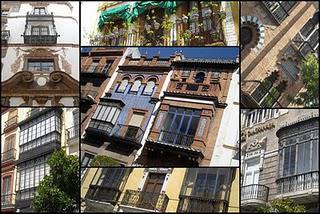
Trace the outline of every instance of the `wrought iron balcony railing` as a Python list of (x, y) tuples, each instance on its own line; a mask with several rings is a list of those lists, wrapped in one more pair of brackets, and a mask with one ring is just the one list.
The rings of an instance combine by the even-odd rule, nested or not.
[(8, 41), (10, 37), (10, 30), (2, 30), (1, 33), (1, 44), (3, 45), (7, 45), (8, 43)]
[(66, 136), (68, 141), (70, 141), (74, 139), (78, 139), (79, 135), (79, 125), (74, 125), (76, 126), (71, 127), (66, 130)]
[(5, 127), (3, 128), (9, 128), (9, 127), (17, 125), (18, 121), (18, 116), (15, 116), (10, 118), (6, 121), (5, 122)]
[(269, 189), (267, 186), (256, 184), (253, 184), (251, 185), (242, 186), (241, 189), (241, 201), (249, 200), (253, 199), (260, 200), (264, 202), (267, 202), (268, 200)]
[(160, 133), (158, 141), (160, 142), (177, 145), (184, 147), (186, 147), (190, 148), (194, 140), (194, 136), (190, 135), (188, 135), (180, 133), (176, 133), (163, 130)]
[(180, 212), (190, 213), (196, 212), (194, 213), (205, 212), (212, 212), (210, 213), (219, 212), (227, 212), (228, 202), (229, 201), (217, 199), (212, 199), (199, 197), (191, 196), (180, 195), (180, 200), (179, 202), (177, 211)]
[(2, 208), (14, 207), (14, 202), (13, 198), (14, 194), (12, 193), (1, 193), (1, 208), (4, 209)]
[(50, 35), (30, 35), (24, 34), (24, 42), (25, 44), (34, 45), (50, 45), (57, 44), (57, 40), (58, 34)]
[(133, 126), (120, 124), (117, 124), (117, 125), (113, 134), (113, 137), (115, 137), (130, 141), (139, 145), (143, 136), (144, 132), (140, 127)]
[(1, 152), (1, 157), (2, 163), (3, 163), (10, 160), (15, 160), (16, 154), (16, 149), (12, 148), (8, 150), (3, 152), (2, 154)]
[(281, 178), (277, 179), (278, 191), (279, 194), (285, 194), (287, 193), (300, 191), (312, 189), (318, 189), (319, 185), (319, 171), (311, 171), (313, 172), (309, 172)]
[(146, 209), (156, 211), (165, 212), (169, 199), (167, 195), (163, 193), (155, 193), (142, 191), (130, 190), (126, 190), (126, 191), (121, 203), (122, 205), (126, 205), (134, 207)]
[(116, 203), (121, 193), (122, 192), (118, 189), (110, 187), (106, 187), (95, 185), (90, 185), (90, 187), (85, 197), (89, 199), (94, 200), (112, 203)]

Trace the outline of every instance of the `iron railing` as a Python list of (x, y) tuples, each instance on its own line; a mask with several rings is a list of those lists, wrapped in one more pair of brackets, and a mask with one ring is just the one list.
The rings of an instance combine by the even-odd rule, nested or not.
[(14, 194), (12, 193), (1, 193), (1, 207), (4, 208), (12, 207), (14, 206), (14, 202), (13, 198)]
[(313, 172), (308, 172), (306, 173), (289, 176), (277, 179), (278, 191), (279, 194), (283, 194), (291, 192), (295, 192), (300, 191), (312, 189), (318, 189), (319, 185), (319, 171), (311, 171)]
[(1, 158), (2, 162), (5, 162), (11, 160), (15, 160), (16, 154), (16, 149), (12, 148), (8, 150), (3, 152), (2, 154), (1, 152)]
[(180, 212), (190, 213), (209, 212), (213, 213), (214, 212), (226, 212), (228, 207), (228, 201), (224, 200), (216, 199), (212, 199), (199, 197), (191, 196), (180, 195), (180, 200), (179, 202), (177, 211)]
[(115, 129), (115, 131), (113, 134), (114, 137), (116, 137), (131, 141), (132, 142), (140, 144), (141, 141), (144, 133), (144, 131), (139, 127), (134, 126), (119, 124), (118, 123)]
[(194, 140), (194, 136), (193, 135), (189, 135), (180, 133), (176, 133), (163, 130), (160, 133), (158, 141), (160, 142), (177, 145), (190, 148)]
[(163, 193), (156, 193), (143, 191), (131, 190), (126, 190), (125, 194), (122, 200), (121, 204), (130, 206), (135, 207), (147, 209), (155, 211), (165, 212), (169, 199), (167, 195)]
[(253, 184), (251, 185), (242, 186), (241, 189), (241, 201), (253, 199), (260, 200), (266, 202), (268, 201), (269, 187), (263, 185), (255, 184)]
[(90, 187), (85, 197), (89, 199), (94, 200), (112, 203), (116, 203), (121, 193), (121, 192), (119, 189), (111, 187), (107, 187), (96, 185), (90, 185)]
[(175, 87), (173, 88), (184, 91), (189, 91), (200, 92), (200, 93), (204, 92), (208, 92), (210, 90), (210, 86), (209, 84), (199, 83), (187, 83), (177, 82), (179, 83), (175, 83)]
[(7, 128), (11, 126), (17, 125), (18, 121), (18, 116), (15, 116), (10, 118), (6, 121), (5, 122), (5, 127), (3, 128)]

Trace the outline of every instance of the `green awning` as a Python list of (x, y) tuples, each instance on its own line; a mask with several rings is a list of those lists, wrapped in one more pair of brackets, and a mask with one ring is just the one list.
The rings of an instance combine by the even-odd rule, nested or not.
[(119, 6), (111, 9), (108, 9), (101, 13), (99, 19), (98, 26), (101, 31), (103, 27), (105, 22), (111, 20), (115, 17), (121, 18), (127, 22), (132, 22), (133, 18), (137, 17), (153, 6), (158, 7), (164, 8), (166, 12), (170, 14), (174, 12), (178, 5), (182, 3), (182, 1), (141, 1), (133, 4), (133, 9), (131, 14), (130, 11), (130, 4), (122, 5)]
[(165, 9), (167, 13), (173, 13), (179, 4), (183, 2), (179, 1), (139, 1), (141, 2), (136, 2), (133, 7), (132, 16), (135, 17), (136, 17), (143, 13), (151, 7), (153, 6), (158, 7), (164, 8)]
[(128, 4), (124, 5), (121, 5), (117, 7), (110, 9), (108, 9), (104, 11), (100, 14), (99, 19), (98, 26), (100, 30), (103, 28), (105, 22), (110, 20), (115, 17), (117, 17), (127, 21), (130, 22), (132, 18), (132, 14), (130, 12), (130, 5)]

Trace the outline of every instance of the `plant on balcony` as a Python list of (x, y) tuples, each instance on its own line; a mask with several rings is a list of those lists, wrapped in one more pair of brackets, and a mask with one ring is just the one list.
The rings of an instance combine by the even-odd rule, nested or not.
[(99, 155), (95, 156), (95, 157), (90, 164), (91, 167), (95, 167), (104, 166), (104, 167), (109, 166), (107, 167), (112, 166), (120, 166), (119, 162), (114, 159), (110, 157)]
[(307, 107), (319, 107), (319, 87), (318, 89), (319, 83), (319, 62), (317, 58), (314, 54), (310, 53), (302, 62), (300, 74), (301, 74), (301, 79), (304, 85), (305, 90), (304, 91), (299, 93), (292, 101), (293, 104), (306, 106)]
[(37, 191), (37, 195), (35, 195), (32, 205), (33, 209), (37, 212), (45, 212), (56, 213), (65, 212), (63, 213), (76, 212), (79, 208), (79, 166), (79, 162), (78, 157), (70, 155), (71, 156), (67, 156), (65, 150), (60, 150), (54, 152), (50, 157), (48, 161), (48, 165), (50, 166), (50, 175), (45, 176), (43, 180), (41, 181)]
[(272, 201), (269, 205), (262, 207), (259, 208), (258, 211), (264, 213), (299, 213), (306, 212), (306, 210), (304, 206), (298, 204), (291, 199), (287, 198), (283, 199), (276, 199)]

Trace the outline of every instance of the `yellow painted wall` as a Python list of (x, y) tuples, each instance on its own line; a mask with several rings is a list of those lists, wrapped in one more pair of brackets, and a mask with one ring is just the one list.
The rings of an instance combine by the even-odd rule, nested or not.
[(99, 168), (87, 168), (85, 174), (81, 183), (81, 198), (84, 198), (87, 193), (87, 192), (92, 181), (95, 174), (98, 169)]
[(239, 42), (239, 2), (235, 1), (232, 1), (231, 4), (231, 6), (233, 18), (235, 28), (235, 32), (237, 36), (238, 40), (238, 44)]
[(138, 187), (144, 175), (144, 168), (134, 168), (130, 174), (125, 185), (122, 193), (120, 197), (119, 201), (122, 201), (122, 197), (123, 198), (126, 191), (127, 190), (138, 190)]
[(186, 168), (174, 168), (172, 173), (170, 177), (169, 176), (168, 184), (166, 189), (166, 193), (169, 199), (169, 201), (167, 207), (166, 212), (176, 212), (178, 207), (179, 200), (179, 196), (180, 192), (183, 182), (186, 171)]
[(229, 202), (228, 212), (239, 212), (239, 179), (239, 169), (237, 169), (236, 172), (235, 177), (232, 183), (230, 195)]

